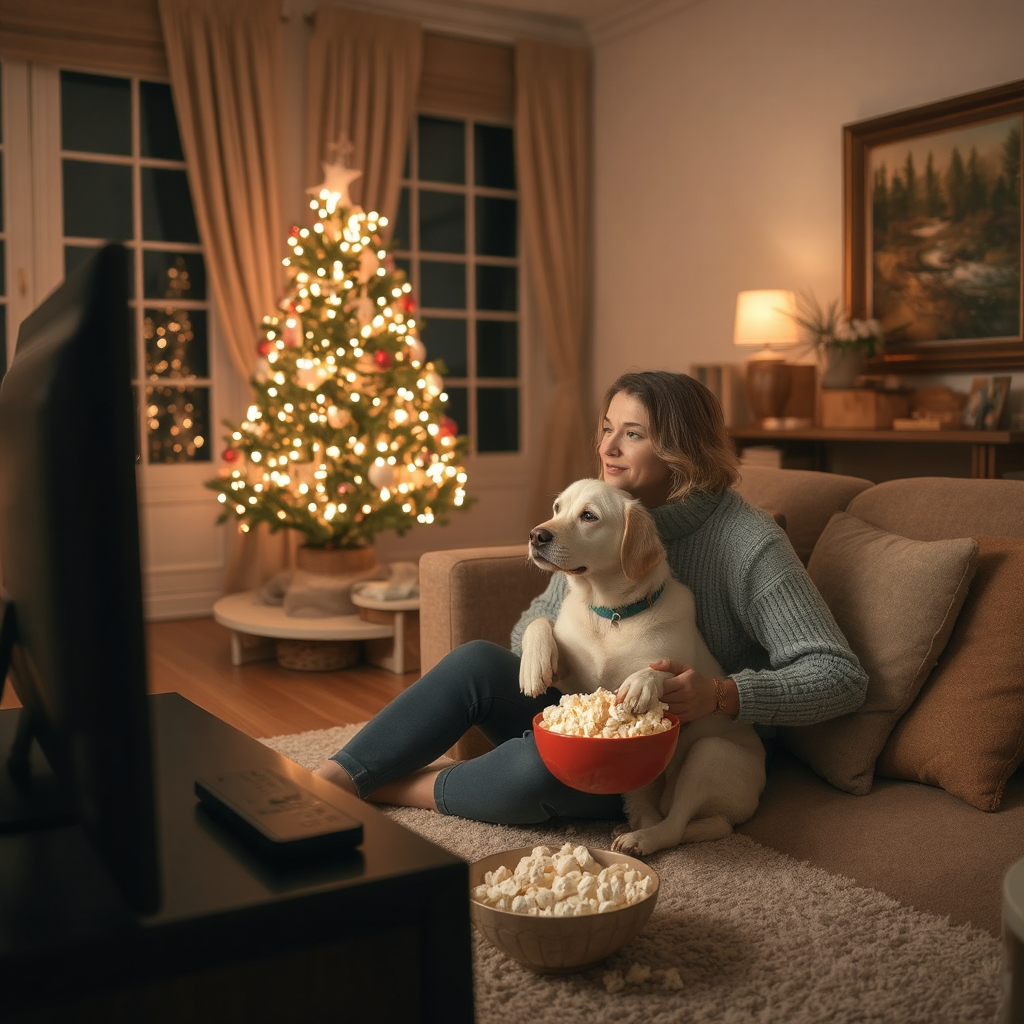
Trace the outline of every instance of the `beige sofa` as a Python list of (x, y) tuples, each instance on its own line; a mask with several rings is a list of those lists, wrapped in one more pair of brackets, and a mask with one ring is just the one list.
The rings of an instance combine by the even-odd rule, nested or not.
[[(1024, 481), (911, 477), (875, 485), (861, 479), (817, 472), (746, 468), (738, 488), (749, 501), (785, 516), (787, 533), (847, 633), (876, 648), (891, 647), (889, 662), (905, 655), (923, 628), (925, 653), (912, 655), (918, 677), (880, 709), (874, 690), (878, 651), (854, 648), (872, 674), (871, 695), (856, 719), (781, 733), (759, 809), (739, 830), (761, 843), (885, 893), (905, 904), (999, 933), (1002, 877), (1024, 848), (1024, 668)], [(460, 643), (481, 637), (507, 646), (512, 624), (549, 578), (526, 563), (524, 546), (430, 552), (421, 559), (421, 652), (424, 672)], [(470, 733), (459, 746), (460, 757), (486, 750), (484, 737)], [(828, 760), (852, 754), (868, 763), (845, 775)], [(980, 549), (963, 572), (965, 540), (979, 537)], [(848, 789), (871, 789), (857, 796), (824, 780), (823, 774)], [(922, 608), (937, 603), (939, 609), (921, 623)], [(945, 585), (937, 564), (951, 563)], [(875, 617), (866, 626), (849, 615)], [(852, 591), (861, 611), (849, 612)], [(891, 670), (881, 663), (878, 677)]]

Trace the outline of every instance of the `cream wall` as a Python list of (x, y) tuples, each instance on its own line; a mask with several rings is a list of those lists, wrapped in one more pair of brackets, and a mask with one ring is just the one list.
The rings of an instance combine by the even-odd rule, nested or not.
[[(636, 367), (686, 369), (691, 363), (740, 361), (730, 337), (736, 292), (752, 287), (810, 288), (824, 302), (842, 293), (842, 206), (841, 131), (842, 125), (1024, 78), (1024, 1), (1016, 0), (766, 0), (707, 0), (678, 6), (676, 12), (647, 27), (596, 43), (596, 217), (594, 395), (621, 371)], [(1024, 372), (1013, 375), (1013, 412), (1022, 409)], [(968, 391), (969, 375), (939, 377), (938, 381)]]

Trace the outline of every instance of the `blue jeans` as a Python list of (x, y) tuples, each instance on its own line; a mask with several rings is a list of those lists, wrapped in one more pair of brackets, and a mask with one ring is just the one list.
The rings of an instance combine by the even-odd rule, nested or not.
[(535, 750), (531, 719), (546, 706), (557, 703), (561, 694), (552, 688), (539, 698), (526, 697), (519, 689), (519, 658), (508, 650), (486, 641), (473, 641), (454, 650), (377, 714), (348, 744), (331, 757), (351, 776), (361, 797), (432, 762), (447, 751), (472, 726), (477, 726), (496, 747), (482, 756), (442, 769), (435, 783), (434, 796), (439, 812), (487, 822), (507, 824), (534, 824), (556, 816), (611, 820), (624, 817), (620, 796), (587, 794), (564, 785), (548, 771)]

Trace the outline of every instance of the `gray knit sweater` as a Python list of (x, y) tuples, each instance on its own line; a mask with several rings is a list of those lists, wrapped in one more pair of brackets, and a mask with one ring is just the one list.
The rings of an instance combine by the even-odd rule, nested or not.
[[(733, 489), (720, 494), (696, 493), (652, 510), (672, 574), (694, 593), (698, 626), (714, 656), (737, 685), (740, 704), (738, 721), (766, 725), (810, 724), (856, 710), (865, 700), (867, 677), (781, 528), (766, 512), (750, 505)], [(532, 619), (542, 616), (554, 621), (567, 589), (565, 574), (554, 574), (545, 592), (532, 601), (512, 632), (512, 650), (521, 654), (522, 632)]]

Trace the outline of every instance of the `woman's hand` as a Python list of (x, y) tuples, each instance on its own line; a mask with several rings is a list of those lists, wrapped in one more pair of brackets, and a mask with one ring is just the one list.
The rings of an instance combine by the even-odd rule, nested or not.
[[(669, 711), (683, 723), (692, 721), (713, 713), (717, 709), (716, 684), (714, 677), (706, 677), (692, 667), (684, 663), (662, 659), (651, 664), (652, 669), (673, 674), (671, 678), (665, 681), (661, 700), (669, 706)], [(733, 680), (727, 678), (722, 680), (724, 692), (723, 712), (733, 716), (739, 712), (739, 701), (736, 686)]]

